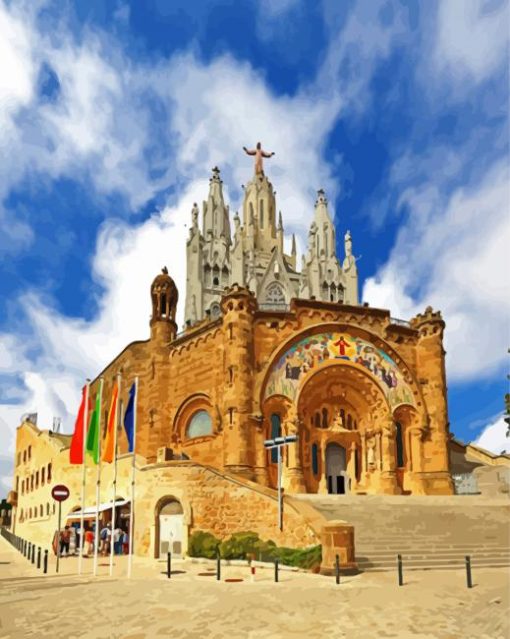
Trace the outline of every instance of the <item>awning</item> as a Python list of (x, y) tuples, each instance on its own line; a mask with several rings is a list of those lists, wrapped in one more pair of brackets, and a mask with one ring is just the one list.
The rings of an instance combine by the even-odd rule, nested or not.
[[(96, 506), (91, 506), (84, 509), (83, 514), (84, 518), (95, 517), (97, 511)], [(110, 501), (99, 505), (99, 512), (103, 512), (112, 509), (112, 502)], [(78, 511), (72, 512), (67, 515), (66, 519), (81, 519), (82, 511)], [(115, 507), (121, 507), (126, 505), (131, 502), (128, 500), (120, 500), (115, 502)]]

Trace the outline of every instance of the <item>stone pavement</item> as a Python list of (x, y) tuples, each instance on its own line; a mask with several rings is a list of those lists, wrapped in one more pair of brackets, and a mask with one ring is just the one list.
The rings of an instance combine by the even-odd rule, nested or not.
[(62, 559), (63, 572), (57, 575), (51, 570), (44, 576), (4, 540), (0, 538), (0, 639), (35, 637), (142, 639), (163, 636), (191, 639), (196, 638), (271, 639), (304, 637), (311, 639), (326, 637), (364, 639), (387, 637), (407, 639), (509, 639), (508, 611), (510, 586), (508, 571), (502, 568), (474, 571), (474, 588), (467, 590), (463, 571), (438, 572), (418, 571), (405, 575), (405, 586), (399, 587), (394, 573), (372, 573), (342, 578), (340, 586), (331, 578), (299, 572), (283, 571), (278, 584), (274, 583), (272, 569), (258, 569), (255, 582), (251, 584), (248, 566), (227, 566), (222, 569), (222, 578), (240, 578), (245, 581), (235, 583), (217, 582), (214, 576), (198, 576), (213, 570), (213, 565), (193, 563), (189, 561), (173, 562), (174, 573), (170, 581), (165, 574), (165, 562), (135, 558), (133, 579), (125, 579), (125, 557), (116, 558), (114, 578), (107, 577), (108, 566), (100, 566), (106, 572), (96, 577), (88, 573), (80, 577), (75, 574), (77, 559)]

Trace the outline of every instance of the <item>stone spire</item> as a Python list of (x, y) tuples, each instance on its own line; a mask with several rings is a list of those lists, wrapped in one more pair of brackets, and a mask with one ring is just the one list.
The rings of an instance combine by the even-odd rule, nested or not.
[(218, 167), (212, 168), (212, 176), (210, 179), (209, 193), (207, 201), (203, 203), (203, 234), (206, 240), (211, 236), (217, 238), (223, 236), (230, 243), (229, 207), (225, 205), (222, 188), (223, 183), (220, 177), (220, 171)]
[(315, 204), (314, 219), (316, 230), (314, 234), (315, 247), (309, 247), (316, 256), (321, 259), (327, 259), (332, 257), (336, 257), (335, 234), (334, 226), (328, 210), (328, 202), (324, 190), (320, 189), (317, 194), (317, 199)]

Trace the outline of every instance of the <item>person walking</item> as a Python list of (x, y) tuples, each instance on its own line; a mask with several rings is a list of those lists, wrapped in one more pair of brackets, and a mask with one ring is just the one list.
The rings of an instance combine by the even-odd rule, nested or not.
[(129, 535), (127, 531), (124, 531), (122, 537), (122, 546), (123, 554), (127, 555), (128, 553), (129, 555)]
[(69, 556), (70, 538), (71, 533), (67, 524), (64, 529), (60, 534), (60, 557)]
[(120, 527), (116, 527), (114, 531), (113, 537), (114, 541), (114, 552), (116, 555), (121, 554), (122, 550), (121, 549), (121, 542), (122, 530)]
[(84, 557), (89, 557), (89, 555), (93, 553), (94, 544), (94, 540), (95, 536), (93, 531), (90, 529), (85, 529), (84, 542), (85, 540), (85, 548)]
[(105, 525), (100, 532), (100, 537), (101, 543), (100, 550), (102, 555), (105, 556), (109, 553), (109, 539), (111, 535), (108, 525)]

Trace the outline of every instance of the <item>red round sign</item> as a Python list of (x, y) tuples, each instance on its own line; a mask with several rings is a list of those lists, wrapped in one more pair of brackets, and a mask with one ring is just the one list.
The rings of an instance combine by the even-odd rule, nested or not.
[(57, 485), (52, 488), (51, 494), (54, 500), (61, 502), (65, 501), (69, 496), (70, 492), (67, 486), (63, 485)]

